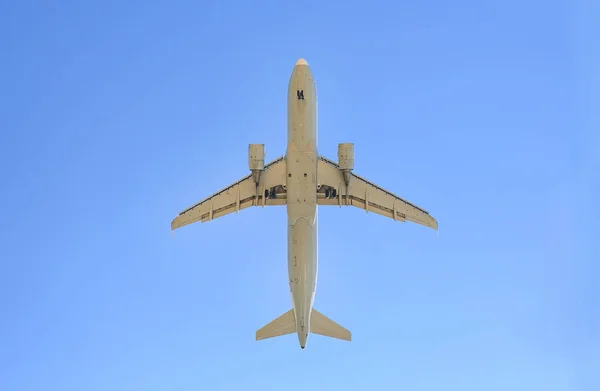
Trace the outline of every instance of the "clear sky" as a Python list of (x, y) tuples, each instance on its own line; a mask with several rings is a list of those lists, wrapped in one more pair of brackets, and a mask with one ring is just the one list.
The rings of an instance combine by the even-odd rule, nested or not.
[[(600, 298), (597, 195), (599, 158), (598, 83), (598, 9), (583, 1), (467, 1), (331, 2), (65, 1), (4, 1), (0, 7), (0, 172), (2, 176), (0, 238), (0, 391), (304, 390), (600, 390)], [(320, 272), (315, 307), (353, 332), (352, 343), (312, 335), (303, 351), (295, 335), (255, 342), (255, 331), (292, 307), (287, 281), (285, 208), (255, 208), (208, 223), (186, 227), (170, 235), (170, 221), (182, 210), (247, 174), (247, 144), (266, 143), (268, 162), (286, 152), (286, 91), (292, 68), (299, 57), (306, 57), (315, 75), (319, 96), (319, 145), (321, 154), (337, 161), (338, 142), (355, 142), (355, 172), (430, 211), (440, 224), (440, 233), (417, 225), (399, 223), (356, 209), (320, 208)]]

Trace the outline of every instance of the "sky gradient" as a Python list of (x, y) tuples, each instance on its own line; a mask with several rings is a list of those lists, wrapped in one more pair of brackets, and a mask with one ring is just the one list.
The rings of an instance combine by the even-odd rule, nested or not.
[[(1, 62), (0, 171), (2, 175), (0, 241), (0, 391), (306, 390), (379, 390), (600, 391), (600, 255), (597, 242), (600, 152), (598, 6), (584, 1), (524, 1), (316, 2), (258, 2), (128, 1), (62, 2), (24, 1), (0, 4)], [(255, 342), (255, 331), (292, 307), (287, 282), (286, 215), (284, 207), (248, 209), (212, 222), (185, 227), (171, 236), (169, 223), (180, 211), (248, 174), (247, 144), (265, 143), (268, 162), (286, 152), (286, 87), (296, 60), (306, 57), (315, 75), (319, 97), (319, 151), (336, 161), (338, 142), (355, 142), (355, 172), (429, 211), (439, 221), (440, 233), (414, 224), (403, 224), (353, 208), (320, 207), (319, 276), (315, 307), (353, 332), (352, 343), (312, 335), (302, 351), (295, 335)]]

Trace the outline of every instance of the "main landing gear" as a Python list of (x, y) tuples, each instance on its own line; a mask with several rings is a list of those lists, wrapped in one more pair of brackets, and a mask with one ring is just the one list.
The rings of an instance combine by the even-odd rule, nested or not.
[(325, 197), (328, 199), (332, 199), (337, 197), (337, 190), (332, 188), (326, 188), (325, 191)]

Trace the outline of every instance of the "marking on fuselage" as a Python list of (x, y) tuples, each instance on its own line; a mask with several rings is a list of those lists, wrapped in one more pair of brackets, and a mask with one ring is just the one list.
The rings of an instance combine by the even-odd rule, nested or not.
[(297, 96), (298, 100), (304, 100), (304, 94), (303, 90), (297, 90)]
[[(289, 226), (290, 228), (295, 227), (295, 226), (300, 220), (304, 220), (308, 227), (313, 227), (314, 225), (316, 213), (315, 216), (299, 216), (292, 220), (290, 220)], [(296, 244), (295, 240), (294, 242), (292, 243)], [(312, 219), (312, 223), (310, 222)]]

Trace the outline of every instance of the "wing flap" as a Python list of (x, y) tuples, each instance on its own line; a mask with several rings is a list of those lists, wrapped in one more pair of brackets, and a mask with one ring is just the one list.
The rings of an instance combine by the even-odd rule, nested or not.
[[(356, 174), (352, 172), (347, 191), (346, 190), (343, 175), (337, 164), (328, 159), (321, 157), (319, 161), (318, 172), (321, 197), (318, 198), (318, 205), (348, 205), (357, 207), (366, 211), (375, 213), (404, 222), (409, 221), (438, 230), (438, 223), (427, 211), (417, 206)], [(322, 193), (326, 193), (330, 196), (323, 197)], [(331, 196), (333, 189), (335, 196)]]
[(173, 221), (171, 225), (172, 230), (197, 222), (207, 222), (234, 212), (238, 212), (251, 206), (276, 206), (285, 205), (287, 201), (284, 188), (286, 167), (284, 158), (280, 157), (266, 166), (261, 175), (260, 183), (257, 187), (251, 174), (214, 194), (180, 213)]

